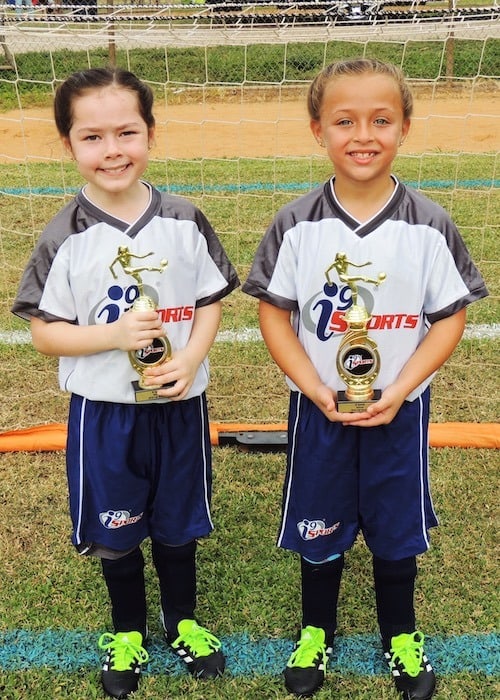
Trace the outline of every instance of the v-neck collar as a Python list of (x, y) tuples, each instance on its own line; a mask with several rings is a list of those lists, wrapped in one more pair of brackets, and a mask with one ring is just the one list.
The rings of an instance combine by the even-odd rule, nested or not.
[(95, 218), (127, 234), (133, 239), (137, 234), (152, 217), (157, 210), (160, 196), (158, 191), (147, 182), (143, 181), (149, 192), (149, 201), (145, 208), (135, 221), (129, 223), (110, 213), (100, 207), (87, 197), (83, 187), (78, 193), (76, 198), (79, 204)]
[(365, 222), (360, 222), (353, 217), (340, 203), (335, 193), (334, 186), (335, 177), (330, 178), (325, 184), (324, 189), (325, 195), (331, 206), (335, 214), (339, 218), (360, 237), (364, 237), (377, 228), (383, 221), (388, 219), (394, 210), (398, 207), (404, 192), (404, 187), (394, 175), (390, 175), (396, 185), (390, 197), (378, 212)]

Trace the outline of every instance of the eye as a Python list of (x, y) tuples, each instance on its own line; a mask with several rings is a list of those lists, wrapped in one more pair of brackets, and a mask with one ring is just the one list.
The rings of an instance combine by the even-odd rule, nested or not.
[(100, 137), (96, 134), (91, 134), (83, 138), (84, 142), (85, 141), (93, 142), (99, 140)]
[(385, 125), (389, 124), (389, 120), (383, 117), (380, 117), (374, 120), (374, 122), (375, 124), (380, 125)]
[(125, 137), (129, 136), (133, 136), (137, 134), (137, 131), (133, 130), (128, 130), (121, 132), (121, 136), (125, 136)]
[(338, 121), (335, 123), (339, 126), (348, 126), (352, 124), (352, 121), (349, 119), (345, 118)]

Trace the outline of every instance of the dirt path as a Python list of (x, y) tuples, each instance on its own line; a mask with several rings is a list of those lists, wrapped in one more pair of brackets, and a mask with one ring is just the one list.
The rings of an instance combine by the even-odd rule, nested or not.
[[(154, 158), (223, 158), (246, 157), (303, 156), (321, 152), (310, 134), (304, 101), (270, 101), (254, 103), (196, 103), (163, 107), (158, 104), (155, 110), (157, 122), (156, 144), (152, 154)], [(473, 100), (460, 97), (426, 99), (417, 99), (410, 134), (401, 153), (441, 152), (484, 152), (497, 151), (499, 147), (498, 115), (500, 111), (500, 97), (495, 92), (483, 95), (474, 95)], [(0, 113), (0, 162), (35, 161), (61, 157), (62, 151), (53, 123), (51, 108)]]

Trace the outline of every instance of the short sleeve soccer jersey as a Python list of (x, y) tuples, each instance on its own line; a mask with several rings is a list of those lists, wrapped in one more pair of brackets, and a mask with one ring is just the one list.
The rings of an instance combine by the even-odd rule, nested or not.
[[(111, 323), (129, 310), (139, 293), (138, 280), (117, 259), (124, 248), (130, 255), (130, 268), (141, 268), (140, 279), (144, 293), (155, 301), (173, 350), (184, 348), (190, 337), (196, 308), (218, 301), (239, 285), (238, 277), (209, 222), (199, 209), (183, 198), (162, 193), (150, 186), (150, 204), (137, 221), (129, 224), (101, 210), (86, 197), (83, 190), (51, 220), (42, 234), (24, 273), (12, 311), (23, 318), (38, 317), (48, 322), (60, 320), (82, 325)], [(61, 388), (92, 400), (122, 403), (135, 403), (131, 381), (138, 379), (125, 351), (115, 350), (84, 356), (59, 358), (59, 379)], [(200, 395), (208, 384), (208, 359), (201, 364), (187, 398)]]
[[(488, 295), (484, 281), (473, 262), (457, 229), (444, 209), (394, 178), (395, 188), (392, 197), (374, 217), (363, 223), (356, 221), (341, 206), (334, 194), (333, 179), (285, 206), (279, 211), (260, 244), (243, 291), (278, 307), (292, 312), (292, 323), (300, 341), (324, 382), (334, 390), (346, 389), (336, 370), (337, 350), (347, 327), (344, 315), (353, 302), (351, 288), (341, 281), (332, 264), (339, 253), (361, 269), (350, 268), (349, 272), (375, 279), (385, 275), (383, 283), (376, 285), (361, 281), (357, 282), (358, 297), (371, 316), (368, 326), (369, 335), (377, 344), (381, 359), (381, 369), (375, 387), (383, 389), (394, 381), (427, 332), (430, 324), (455, 313), (470, 303)], [(413, 401), (431, 381), (431, 376), (407, 398)], [(294, 384), (287, 378), (290, 389), (297, 390)]]

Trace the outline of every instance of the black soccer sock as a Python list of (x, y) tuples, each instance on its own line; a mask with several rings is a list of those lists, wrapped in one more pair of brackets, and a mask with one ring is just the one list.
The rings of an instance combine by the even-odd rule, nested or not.
[(337, 606), (344, 561), (344, 553), (337, 558), (327, 562), (318, 564), (310, 562), (301, 557), (302, 620), (302, 627), (310, 625), (324, 629), (327, 641), (332, 642), (337, 624)]
[(417, 568), (415, 556), (393, 561), (386, 560), (373, 556), (373, 568), (378, 620), (384, 650), (389, 650), (392, 637), (404, 633), (411, 633), (415, 631), (415, 624), (414, 593)]
[(175, 638), (177, 634), (177, 625), (183, 619), (194, 619), (194, 614), (196, 603), (197, 586), (196, 581), (196, 539), (186, 544), (178, 547), (163, 545), (156, 541), (152, 541), (152, 549), (153, 561), (159, 578), (164, 626), (170, 638)]
[(137, 631), (141, 633), (144, 640), (147, 635), (147, 616), (144, 571), (144, 561), (141, 549), (137, 548), (125, 556), (116, 560), (101, 559), (103, 573), (111, 600), (112, 618), (115, 632), (124, 632)]

